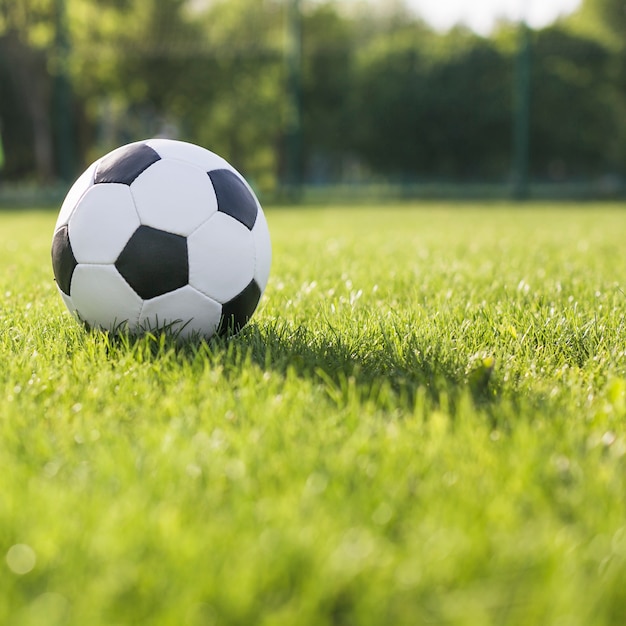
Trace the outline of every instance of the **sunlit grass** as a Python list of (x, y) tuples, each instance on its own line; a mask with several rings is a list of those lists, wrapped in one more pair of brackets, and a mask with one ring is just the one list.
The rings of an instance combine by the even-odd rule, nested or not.
[(64, 310), (53, 283), (48, 251), (55, 215), (42, 212), (0, 213), (0, 344), (2, 405), (0, 428), (0, 623), (16, 625), (207, 624), (622, 624), (626, 611), (626, 272), (623, 253), (626, 212), (616, 206), (415, 205), (392, 207), (268, 210), (275, 257), (270, 284), (252, 323), (234, 340), (180, 345), (161, 335), (137, 339), (85, 332)]

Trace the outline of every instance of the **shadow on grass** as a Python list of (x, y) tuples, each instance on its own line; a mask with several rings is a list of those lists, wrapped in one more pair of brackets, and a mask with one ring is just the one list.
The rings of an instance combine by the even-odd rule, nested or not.
[(427, 397), (434, 406), (445, 403), (452, 413), (461, 397), (469, 395), (476, 404), (487, 406), (499, 397), (499, 392), (492, 378), (493, 362), (479, 361), (467, 372), (466, 365), (455, 360), (448, 346), (422, 342), (416, 335), (404, 332), (402, 328), (382, 328), (355, 336), (337, 331), (330, 326), (327, 334), (313, 333), (305, 325), (293, 329), (283, 326), (275, 325), (264, 327), (252, 327), (241, 339), (249, 350), (252, 361), (261, 367), (285, 374), (290, 370), (302, 377), (325, 383), (334, 398), (340, 398), (350, 385), (355, 386), (363, 400), (371, 399), (375, 400), (389, 393), (393, 395), (395, 405), (404, 408), (412, 408), (419, 397)]
[(391, 398), (389, 405), (410, 410), (419, 399), (427, 398), (430, 406), (436, 407), (444, 404), (453, 416), (458, 403), (469, 396), (474, 403), (488, 410), (500, 397), (498, 385), (492, 376), (494, 363), (486, 359), (476, 362), (468, 371), (467, 364), (454, 359), (454, 352), (446, 344), (422, 344), (417, 336), (399, 328), (381, 328), (354, 335), (336, 330), (329, 325), (326, 332), (313, 331), (303, 325), (293, 327), (281, 322), (271, 322), (265, 325), (251, 324), (234, 337), (214, 337), (208, 340), (194, 339), (180, 340), (168, 333), (149, 334), (137, 337), (122, 334), (105, 337), (112, 357), (117, 353), (134, 353), (142, 360), (157, 360), (165, 355), (190, 363), (211, 363), (221, 366), (224, 376), (236, 378), (244, 367), (252, 364), (264, 370), (277, 372), (285, 376), (290, 373), (324, 386), (330, 398), (339, 404), (345, 400), (349, 389), (356, 390), (360, 400), (386, 404), (380, 399)]

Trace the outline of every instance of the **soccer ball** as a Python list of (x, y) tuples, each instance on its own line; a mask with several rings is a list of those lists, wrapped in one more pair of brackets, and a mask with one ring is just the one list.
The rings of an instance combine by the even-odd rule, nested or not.
[(163, 139), (151, 139), (122, 146), (93, 163), (71, 187), (60, 209), (52, 242), (52, 266), (58, 290), (69, 311), (89, 327), (115, 331), (122, 329), (135, 333), (166, 328), (181, 337), (236, 333), (247, 323), (255, 310), (268, 281), (271, 259), (271, 246), (267, 222), (258, 200), (244, 178), (224, 159), (201, 147), (185, 142)]

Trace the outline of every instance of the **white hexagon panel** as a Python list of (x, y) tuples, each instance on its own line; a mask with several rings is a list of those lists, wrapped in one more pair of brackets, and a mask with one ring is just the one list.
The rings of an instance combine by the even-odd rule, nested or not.
[(97, 162), (86, 169), (70, 188), (63, 202), (59, 212), (55, 227), (55, 232), (62, 226), (68, 223), (70, 217), (83, 195), (92, 187), (97, 163)]
[[(141, 173), (132, 183), (130, 187), (142, 224), (184, 236), (188, 235), (209, 218), (217, 211), (217, 200), (213, 186), (206, 172), (195, 166), (186, 162), (163, 158)], [(176, 180), (176, 185), (168, 184), (171, 180)]]
[(93, 185), (80, 199), (69, 220), (68, 227), (74, 255), (78, 263), (92, 263), (97, 264), (114, 263), (132, 235), (141, 224), (128, 186), (119, 184)]
[(188, 285), (145, 301), (138, 322), (140, 327), (146, 330), (156, 329), (166, 327), (179, 336), (186, 338), (198, 334), (205, 334), (207, 329), (215, 332), (220, 325), (222, 310), (222, 305)]
[(164, 159), (169, 159), (176, 160), (195, 165), (205, 172), (220, 169), (234, 169), (226, 160), (214, 153), (199, 146), (185, 142), (160, 138), (156, 138), (145, 142), (148, 146), (152, 148)]
[(224, 213), (219, 213), (199, 227), (188, 239), (190, 268), (189, 282), (192, 286), (208, 296), (220, 302), (226, 302), (242, 291), (254, 277), (255, 261), (255, 249), (251, 232), (242, 224)]
[(271, 264), (271, 244), (268, 225), (264, 214), (261, 209), (258, 213), (256, 221), (252, 230), (255, 252), (255, 268), (254, 277), (261, 290), (264, 291), (267, 285), (269, 279)]
[(72, 302), (79, 318), (85, 322), (91, 327), (113, 330), (123, 328), (134, 329), (137, 325), (143, 304), (142, 300), (133, 290), (118, 272), (114, 265), (85, 265), (79, 264), (75, 269), (72, 282)]

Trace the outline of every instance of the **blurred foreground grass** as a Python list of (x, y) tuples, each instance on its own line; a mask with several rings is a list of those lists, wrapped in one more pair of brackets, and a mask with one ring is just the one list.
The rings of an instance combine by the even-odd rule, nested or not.
[(53, 282), (48, 252), (55, 215), (38, 211), (0, 213), (0, 558), (0, 623), (13, 625), (406, 624), (497, 624), (588, 625), (623, 624), (626, 616), (626, 265), (624, 257), (625, 210), (611, 205), (413, 205), (362, 209), (338, 207), (268, 210), (275, 261), (266, 295), (251, 324), (234, 340), (176, 346), (164, 337), (129, 338), (87, 333), (65, 312)]

